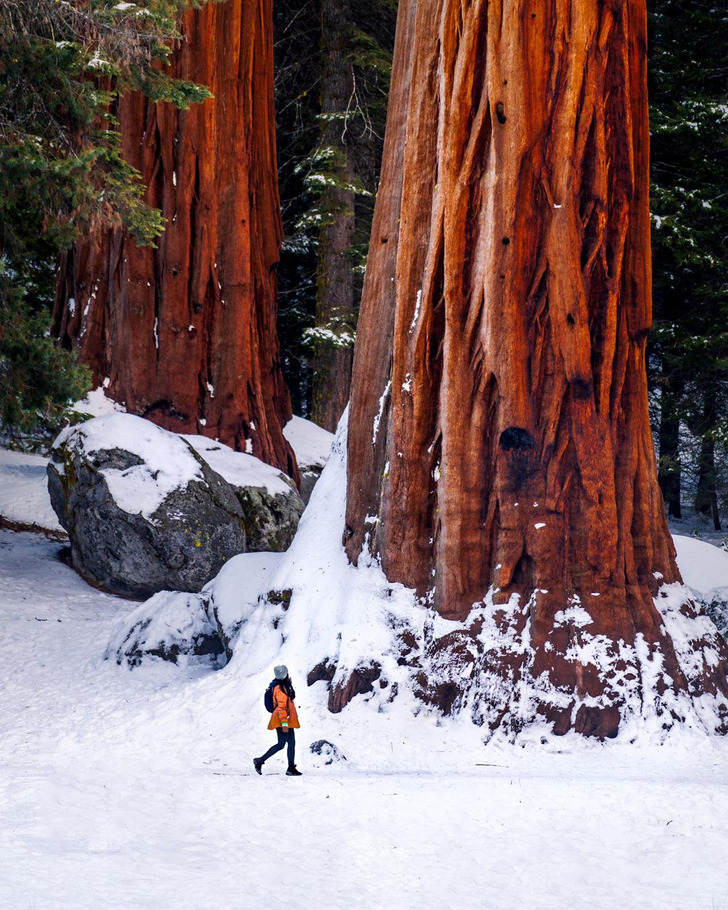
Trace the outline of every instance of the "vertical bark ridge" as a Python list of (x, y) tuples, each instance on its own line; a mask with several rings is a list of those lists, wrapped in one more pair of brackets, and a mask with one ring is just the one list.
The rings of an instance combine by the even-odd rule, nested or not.
[[(67, 256), (57, 294), (55, 328), (63, 343), (77, 349), (99, 383), (105, 380), (111, 397), (170, 430), (216, 437), (235, 448), (249, 451), (297, 477), (297, 467), (281, 428), (292, 412), (280, 369), (276, 325), (276, 273), (282, 232), (278, 199), (273, 98), (272, 0), (230, 0), (185, 13), (182, 26), (183, 37), (170, 65), (174, 75), (208, 85), (215, 97), (186, 111), (150, 102), (134, 92), (119, 99), (118, 108), (125, 157), (138, 168), (148, 189), (147, 202), (160, 208), (167, 223), (156, 250), (138, 247), (119, 229), (86, 238)], [(67, 301), (73, 296), (79, 304), (76, 317), (69, 317)]]
[[(555, 0), (545, 5), (532, 0), (440, 0), (434, 5), (407, 0), (400, 8), (400, 50), (412, 41), (411, 63), (395, 62), (387, 142), (404, 174), (395, 178), (393, 156), (383, 173), (374, 224), (398, 219), (397, 244), (372, 244), (356, 353), (350, 426), (346, 551), (356, 561), (374, 514), (377, 532), (368, 538), (388, 577), (414, 588), (445, 617), (472, 623), (464, 635), (481, 642), (490, 633), (491, 651), (473, 659), (470, 689), (461, 695), (482, 722), (519, 724), (533, 710), (552, 720), (556, 730), (612, 735), (631, 693), (639, 701), (644, 661), (662, 665), (645, 685), (663, 706), (691, 687), (728, 696), (725, 642), (696, 633), (695, 648), (714, 648), (720, 656), (714, 673), (706, 657), (689, 677), (654, 600), (659, 586), (680, 580), (659, 493), (647, 411), (645, 339), (651, 321), (644, 0)], [(383, 444), (382, 421), (387, 407), (390, 419)], [(685, 603), (681, 615), (692, 621), (695, 610)], [(531, 693), (514, 703), (513, 690)]]

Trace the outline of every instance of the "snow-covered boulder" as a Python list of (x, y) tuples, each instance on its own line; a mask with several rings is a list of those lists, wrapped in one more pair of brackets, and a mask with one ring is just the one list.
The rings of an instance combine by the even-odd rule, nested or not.
[(219, 474), (232, 488), (241, 506), (248, 552), (270, 551), (277, 552), (285, 551), (291, 544), (304, 508), (304, 503), (293, 480), (279, 470), (248, 454), (236, 452), (227, 446), (202, 436), (183, 436), (186, 440), (213, 470)]
[(105, 657), (121, 664), (125, 662), (131, 667), (139, 666), (145, 658), (154, 657), (185, 666), (200, 662), (220, 666), (225, 664), (224, 650), (214, 623), (210, 621), (208, 613), (209, 595), (205, 593), (199, 594), (163, 591), (155, 595), (132, 612), (119, 627), (109, 643)]
[(54, 443), (48, 468), (49, 490), (54, 511), (69, 534), (73, 565), (86, 579), (114, 593), (135, 597), (147, 597), (162, 590), (199, 591), (232, 555), (246, 550), (243, 509), (230, 486), (195, 451), (186, 440), (143, 419), (127, 414), (114, 414), (94, 419), (63, 431)]
[(122, 621), (109, 642), (105, 657), (134, 668), (145, 660), (157, 658), (183, 665), (204, 663), (218, 669), (231, 657), (235, 640), (243, 626), (268, 590), (268, 582), (279, 563), (282, 553), (242, 553), (229, 560), (214, 580), (208, 583), (199, 594), (165, 591), (156, 594), (139, 606)]
[(333, 434), (310, 421), (300, 417), (293, 416), (283, 429), (283, 434), (293, 449), (298, 464), (301, 481), (301, 495), (304, 503), (308, 504), (312, 491), (322, 472), (328, 458), (334, 438)]
[(64, 430), (54, 444), (48, 469), (49, 490), (54, 510), (70, 537), (73, 565), (88, 579), (113, 593), (144, 598), (163, 590), (198, 591), (217, 574), (229, 557), (251, 550), (285, 550), (294, 534), (304, 506), (291, 480), (257, 459), (202, 437), (180, 437), (136, 416), (113, 413)]

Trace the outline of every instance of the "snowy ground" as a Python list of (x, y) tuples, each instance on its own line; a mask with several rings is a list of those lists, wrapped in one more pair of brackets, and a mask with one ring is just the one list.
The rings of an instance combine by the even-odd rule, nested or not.
[(17, 452), (0, 448), (0, 517), (15, 525), (32, 525), (58, 533), (65, 533), (52, 509), (48, 493), (47, 478), (47, 470), (48, 459), (43, 456)]
[[(728, 742), (691, 733), (673, 737), (660, 747), (647, 737), (604, 745), (567, 738), (522, 747), (482, 742), (482, 731), (467, 722), (412, 715), (406, 704), (378, 713), (360, 696), (338, 716), (325, 712), (323, 682), (309, 689), (295, 672), (302, 728), (298, 736), (298, 763), (305, 776), (287, 779), (282, 758), (276, 755), (258, 778), (250, 761), (271, 743), (261, 692), (269, 655), (240, 653), (222, 672), (149, 664), (133, 671), (102, 659), (108, 644), (136, 604), (95, 591), (56, 558), (59, 545), (37, 535), (0, 530), (0, 667), (4, 683), (0, 709), (0, 909), (153, 908), (257, 910), (283, 904), (293, 910), (477, 908), (481, 910), (728, 910)], [(14, 463), (0, 461), (0, 515), (13, 504), (17, 521), (36, 522), (44, 513), (43, 464)], [(699, 589), (728, 584), (728, 555), (703, 543), (678, 540), (679, 561), (687, 582)], [(283, 657), (295, 670), (297, 654), (320, 643), (302, 640), (303, 626), (286, 641)], [(348, 760), (328, 765), (308, 747), (321, 738), (334, 743)]]
[[(385, 716), (376, 726), (355, 703), (319, 730), (306, 725), (311, 690), (300, 684), (299, 764), (306, 775), (298, 780), (282, 776), (283, 760), (272, 759), (261, 778), (252, 773), (249, 759), (267, 746), (266, 716), (260, 701), (241, 691), (235, 665), (215, 674), (157, 666), (132, 672), (100, 659), (116, 625), (134, 605), (91, 589), (55, 557), (58, 546), (35, 535), (0, 531), (0, 660), (5, 684), (0, 713), (0, 908), (266, 908), (282, 901), (290, 908), (611, 908), (728, 908), (728, 751), (724, 742), (692, 738), (650, 748), (564, 744), (564, 750), (482, 746), (474, 729), (427, 720), (402, 725)], [(350, 760), (327, 766), (306, 750), (310, 742), (322, 736), (336, 742)]]

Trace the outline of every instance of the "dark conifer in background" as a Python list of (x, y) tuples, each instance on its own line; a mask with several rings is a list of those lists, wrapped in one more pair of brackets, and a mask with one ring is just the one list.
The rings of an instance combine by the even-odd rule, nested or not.
[(276, 7), (276, 97), (279, 140), (279, 173), (285, 233), (280, 273), (280, 333), (283, 361), (294, 408), (332, 431), (348, 400), (353, 346), (381, 155), (397, 5), (389, 0), (368, 0), (362, 3), (310, 0), (302, 5), (283, 0)]
[(0, 229), (0, 418), (6, 430), (29, 428), (58, 414), (68, 400), (81, 396), (88, 387), (88, 374), (70, 353), (56, 348), (48, 334), (57, 252), (68, 247), (82, 231), (99, 224), (122, 224), (143, 244), (152, 244), (163, 228), (161, 213), (145, 204), (139, 175), (121, 155), (121, 137), (109, 108), (116, 94), (132, 87), (183, 108), (210, 95), (204, 87), (166, 75), (163, 64), (177, 35), (177, 12), (190, 4), (180, 0), (147, 0), (143, 3), (60, 3), (55, 0), (0, 0)]
[(682, 517), (681, 497), (720, 530), (720, 506), (726, 495), (725, 458), (728, 444), (728, 2), (681, 2), (677, 0), (654, 0), (650, 5), (650, 85), (652, 148), (652, 230), (655, 320), (652, 338), (651, 379), (659, 405), (656, 415), (660, 482), (669, 515)]

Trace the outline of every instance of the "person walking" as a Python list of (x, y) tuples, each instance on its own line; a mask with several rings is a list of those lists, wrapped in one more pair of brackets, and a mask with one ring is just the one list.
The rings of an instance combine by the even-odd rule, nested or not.
[(301, 776), (301, 772), (295, 767), (295, 735), (294, 730), (300, 728), (297, 712), (294, 702), (295, 692), (285, 664), (274, 667), (274, 678), (269, 687), (272, 691), (273, 712), (268, 726), (268, 730), (276, 730), (278, 742), (260, 757), (253, 759), (254, 768), (258, 774), (262, 774), (262, 767), (267, 760), (282, 749), (287, 748), (288, 768), (285, 775), (292, 776)]

